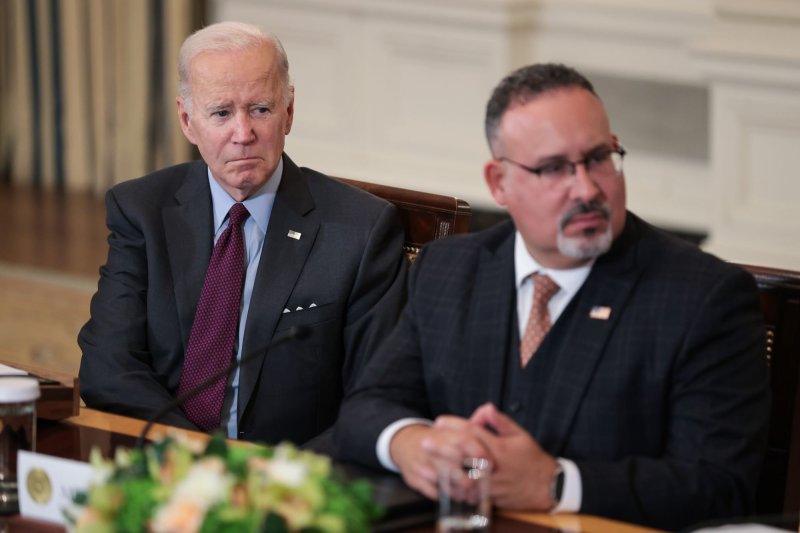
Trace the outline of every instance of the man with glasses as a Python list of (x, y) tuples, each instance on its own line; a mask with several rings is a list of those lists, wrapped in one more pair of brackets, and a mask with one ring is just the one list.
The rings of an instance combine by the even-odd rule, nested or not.
[(751, 512), (765, 444), (769, 405), (764, 330), (754, 281), (748, 274), (661, 232), (626, 210), (623, 149), (589, 80), (564, 65), (540, 64), (521, 68), (501, 81), (486, 107), (486, 134), (493, 157), (484, 165), (484, 176), (495, 202), (507, 208), (512, 220), (479, 233), (445, 239), (425, 247), (409, 278), (409, 300), (397, 326), (343, 404), (336, 435), (341, 457), (399, 471), (410, 486), (435, 498), (437, 469), (476, 455), (493, 460), (492, 497), (495, 504), (507, 509), (595, 514), (667, 529)]

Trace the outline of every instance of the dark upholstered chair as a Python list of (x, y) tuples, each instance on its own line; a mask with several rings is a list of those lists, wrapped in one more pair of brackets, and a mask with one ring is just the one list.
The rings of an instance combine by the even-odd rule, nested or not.
[(758, 492), (757, 508), (758, 514), (790, 514), (796, 517), (800, 506), (800, 272), (748, 265), (739, 265), (754, 276), (758, 285), (767, 331), (766, 357), (768, 361), (772, 395), (772, 406), (767, 454)]
[(404, 250), (410, 262), (413, 262), (423, 245), (430, 241), (449, 235), (468, 232), (471, 211), (467, 202), (458, 198), (343, 178), (336, 178), (341, 181), (364, 190), (396, 205), (406, 233), (405, 237)]

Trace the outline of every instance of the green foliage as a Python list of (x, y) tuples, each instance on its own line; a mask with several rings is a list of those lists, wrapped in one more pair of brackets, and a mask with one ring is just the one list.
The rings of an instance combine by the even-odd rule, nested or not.
[(214, 435), (203, 449), (194, 443), (168, 437), (149, 446), (144, 450), (119, 450), (113, 461), (106, 460), (95, 450), (91, 455), (91, 462), (101, 482), (90, 487), (87, 493), (77, 495), (74, 501), (80, 512), (64, 512), (72, 519), (75, 532), (82, 533), (160, 531), (177, 529), (215, 533), (266, 532), (367, 533), (382, 511), (373, 503), (371, 486), (365, 481), (345, 483), (332, 476), (331, 459), (282, 444), (274, 448), (254, 445), (231, 445), (220, 435)]
[(286, 533), (290, 531), (284, 518), (277, 514), (270, 512), (266, 516), (261, 529), (261, 533)]
[(208, 442), (204, 454), (207, 456), (217, 456), (224, 459), (228, 456), (229, 449), (222, 433), (216, 431)]
[(263, 519), (263, 514), (254, 510), (218, 506), (209, 511), (206, 515), (201, 530), (202, 533), (239, 533), (245, 531), (257, 531)]
[(118, 531), (122, 533), (137, 533), (145, 530), (157, 502), (154, 497), (156, 485), (155, 480), (148, 478), (130, 479), (121, 485), (123, 497), (122, 505), (118, 509), (115, 522)]

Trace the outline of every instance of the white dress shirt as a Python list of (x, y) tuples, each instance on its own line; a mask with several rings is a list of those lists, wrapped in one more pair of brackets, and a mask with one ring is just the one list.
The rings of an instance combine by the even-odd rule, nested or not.
[[(515, 240), (515, 279), (517, 291), (517, 310), (519, 334), (522, 339), (529, 316), (533, 299), (533, 282), (530, 276), (535, 273), (546, 274), (559, 286), (559, 290), (552, 296), (548, 303), (548, 311), (553, 325), (569, 303), (582, 286), (591, 271), (593, 263), (572, 269), (550, 269), (542, 267), (528, 252), (520, 233), (516, 231)], [(556, 458), (564, 473), (564, 483), (561, 500), (551, 512), (572, 512), (580, 510), (582, 498), (582, 482), (579, 470), (573, 461), (562, 458)]]

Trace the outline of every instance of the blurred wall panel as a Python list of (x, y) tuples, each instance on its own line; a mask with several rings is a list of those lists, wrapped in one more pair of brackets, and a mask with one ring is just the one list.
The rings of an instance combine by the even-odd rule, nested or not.
[(800, 219), (789, 215), (796, 192), (797, 172), (791, 148), (800, 146), (800, 3), (794, 0), (453, 0), (434, 2), (423, 0), (217, 0), (212, 3), (212, 20), (245, 20), (277, 33), (286, 47), (296, 88), (296, 126), (287, 140), (287, 151), (301, 163), (337, 175), (460, 196), (479, 209), (494, 207), (483, 181), (482, 167), (489, 154), (483, 138), (483, 108), (493, 86), (512, 68), (535, 61), (566, 62), (590, 75), (611, 112), (611, 122), (630, 149), (625, 164), (630, 208), (656, 224), (709, 237), (708, 248), (725, 259), (800, 269)]

